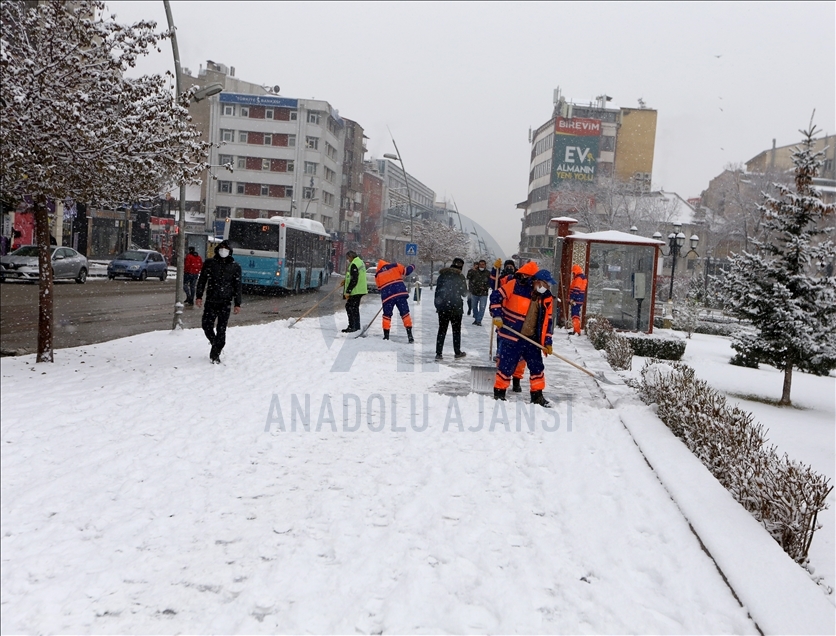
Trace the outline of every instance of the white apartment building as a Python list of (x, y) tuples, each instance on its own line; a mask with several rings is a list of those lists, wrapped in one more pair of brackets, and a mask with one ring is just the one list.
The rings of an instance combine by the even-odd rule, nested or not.
[[(214, 179), (208, 183), (206, 194), (207, 228), (223, 218), (267, 218), (275, 216), (288, 216), (308, 218), (320, 221), (329, 232), (338, 230), (343, 151), (344, 123), (327, 101), (289, 98), (273, 94), (224, 92), (211, 99), (209, 118), (209, 139), (220, 146), (211, 148), (210, 160)], [(220, 167), (225, 164), (233, 165), (232, 173)]]

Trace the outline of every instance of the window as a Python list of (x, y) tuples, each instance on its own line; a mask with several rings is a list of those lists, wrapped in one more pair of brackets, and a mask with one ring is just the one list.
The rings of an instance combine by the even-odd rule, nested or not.
[(270, 108), (266, 108), (265, 111), (265, 118), (268, 119), (274, 119), (274, 109)]
[(325, 176), (326, 180), (333, 183), (336, 175), (335, 171), (332, 170), (326, 166), (324, 168)]
[(317, 111), (309, 111), (308, 113), (307, 122), (313, 124), (319, 125), (321, 120), (321, 112)]
[(230, 217), (231, 209), (228, 207), (224, 207), (220, 206), (215, 208), (215, 215), (217, 219), (226, 218)]
[(293, 187), (291, 186), (285, 186), (284, 191), (286, 199), (287, 198), (291, 198), (292, 200), (293, 194)]
[(219, 156), (219, 164), (221, 165), (230, 164), (234, 164), (234, 157), (230, 155), (226, 155), (222, 154), (220, 155)]
[(240, 116), (243, 117), (249, 117), (249, 107), (242, 106), (240, 109)]
[(269, 159), (262, 159), (262, 164), (261, 169), (263, 170), (267, 170), (269, 171), (271, 167), (271, 163)]
[(232, 130), (221, 129), (221, 137), (222, 141), (227, 142), (234, 142), (234, 131)]
[(239, 143), (248, 143), (248, 133), (245, 131), (240, 131), (238, 136), (239, 138)]
[[(337, 150), (330, 143), (326, 142), (326, 155), (333, 160), (336, 161), (337, 157)], [(350, 157), (347, 152), (346, 160), (350, 163)]]
[(272, 145), (272, 134), (265, 134), (263, 138), (263, 141), (264, 145)]
[(292, 121), (297, 121), (298, 119), (298, 111), (296, 110), (290, 110), (289, 113), (289, 120)]
[(303, 199), (311, 199), (315, 198), (316, 190), (315, 188), (309, 187), (304, 187), (303, 190)]
[(239, 194), (245, 194), (245, 184), (241, 182), (236, 183), (236, 193)]
[(316, 150), (318, 149), (318, 145), (319, 137), (306, 136), (306, 148)]
[(234, 105), (224, 105), (223, 108), (223, 115), (228, 116), (234, 116), (235, 112), (235, 108)]
[(325, 191), (324, 190), (322, 194), (323, 198), (323, 202), (328, 206), (333, 207), (334, 203), (334, 196), (332, 193)]
[(613, 151), (615, 147), (615, 136), (602, 136), (600, 139), (601, 144), (600, 151)]
[(294, 134), (289, 134), (288, 137), (288, 146), (291, 147), (295, 147), (296, 145), (296, 135)]
[(242, 169), (246, 169), (246, 157), (238, 157), (237, 160), (237, 168)]
[(218, 181), (218, 191), (222, 193), (232, 193), (232, 181)]
[(295, 169), (295, 165), (294, 161), (288, 161), (287, 164), (287, 172), (294, 172)]
[(316, 175), (317, 173), (318, 164), (313, 162), (307, 162), (307, 160), (304, 164), (304, 174)]
[(263, 196), (269, 196), (269, 185), (261, 185), (260, 188), (260, 195)]

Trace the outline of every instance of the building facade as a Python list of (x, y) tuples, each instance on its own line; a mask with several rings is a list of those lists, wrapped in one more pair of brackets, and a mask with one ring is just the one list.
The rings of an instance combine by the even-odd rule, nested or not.
[(602, 189), (614, 183), (629, 187), (635, 194), (650, 193), (655, 142), (657, 111), (643, 107), (637, 109), (608, 107), (610, 97), (603, 95), (586, 104), (567, 101), (556, 89), (552, 118), (530, 133), (531, 148), (528, 193), (527, 199), (516, 206), (523, 212), (519, 254), (521, 258), (546, 261), (551, 257), (554, 244), (554, 228), (548, 227), (551, 217), (576, 213), (578, 209), (595, 210)]

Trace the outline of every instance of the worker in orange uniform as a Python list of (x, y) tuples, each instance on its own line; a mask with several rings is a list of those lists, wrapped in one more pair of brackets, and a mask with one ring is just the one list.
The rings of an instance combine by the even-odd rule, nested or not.
[(377, 264), (377, 271), (375, 275), (375, 283), (380, 293), (383, 306), (383, 340), (390, 340), (391, 321), (396, 305), (407, 333), (409, 343), (414, 343), (414, 338), (412, 332), (412, 320), (409, 312), (408, 297), (408, 291), (403, 280), (405, 276), (409, 276), (414, 270), (414, 265), (404, 266), (398, 263), (389, 263), (380, 259)]
[(540, 348), (510, 332), (504, 327), (509, 327), (543, 346), (548, 355), (552, 350), (552, 297), (547, 281), (534, 278), (538, 271), (537, 264), (530, 262), (519, 268), (513, 279), (503, 284), (492, 293), (490, 311), (502, 342), (500, 358), (498, 363), (494, 387), (494, 399), (505, 400), (507, 390), (520, 360), (524, 360), (529, 369), (531, 403), (546, 407), (550, 405), (543, 395), (545, 384), (544, 365)]
[(586, 276), (580, 266), (576, 264), (572, 266), (572, 280), (569, 287), (569, 298), (573, 328), (573, 333), (580, 336), (581, 328), (581, 314), (586, 294), (588, 281)]

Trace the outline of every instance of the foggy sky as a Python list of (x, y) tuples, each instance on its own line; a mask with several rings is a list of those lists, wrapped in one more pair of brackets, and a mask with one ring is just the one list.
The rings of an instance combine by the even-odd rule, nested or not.
[[(727, 164), (743, 162), (771, 146), (773, 137), (779, 146), (796, 142), (815, 108), (818, 127), (832, 134), (836, 115), (836, 12), (833, 3), (459, 3), (365, 3), (171, 2), (183, 66), (195, 73), (208, 59), (234, 67), (238, 78), (271, 86), (280, 84), (282, 96), (323, 99), (365, 128), (370, 157), (393, 151), (387, 125), (398, 143), (407, 171), (436, 191), (439, 199), (454, 197), (460, 211), (484, 226), (510, 255), (518, 250), (521, 212), (514, 206), (527, 197), (530, 150), (527, 131), (551, 118), (553, 89), (559, 85), (568, 100), (588, 101), (605, 92), (614, 98), (610, 107), (637, 107), (639, 97), (659, 112), (652, 187), (696, 197)], [(108, 2), (119, 23), (152, 18), (165, 29), (163, 2)], [(140, 61), (139, 74), (174, 70), (168, 41), (162, 51)]]

